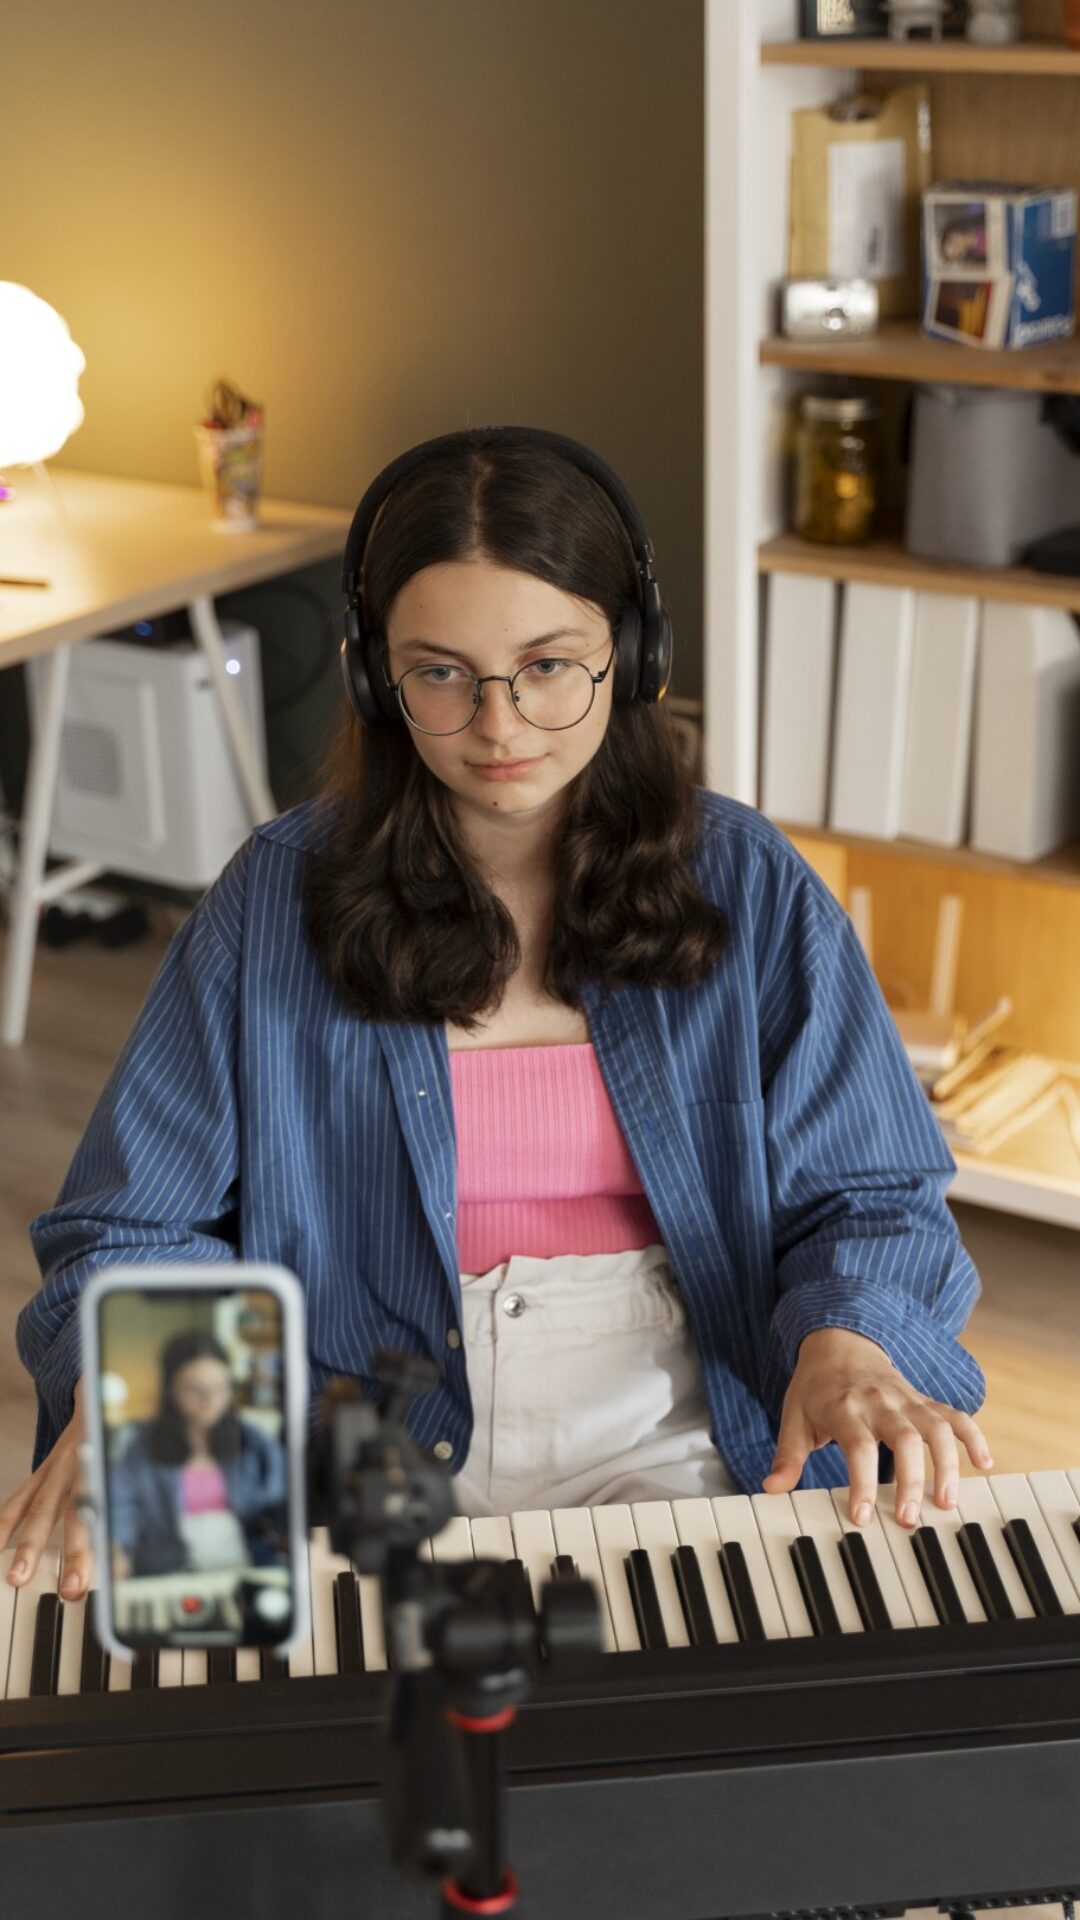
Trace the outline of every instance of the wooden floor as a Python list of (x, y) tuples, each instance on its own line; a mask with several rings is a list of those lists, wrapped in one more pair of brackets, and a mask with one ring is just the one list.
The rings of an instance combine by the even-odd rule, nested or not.
[[(157, 906), (150, 938), (134, 946), (111, 952), (84, 942), (62, 950), (38, 948), (27, 1039), (21, 1050), (0, 1049), (0, 1110), (4, 1145), (0, 1161), (0, 1500), (18, 1484), (29, 1469), (34, 1423), (34, 1387), (15, 1355), (14, 1326), (18, 1311), (40, 1282), (27, 1231), (29, 1219), (52, 1203), (83, 1128), (178, 921), (178, 910)], [(988, 1400), (982, 1418), (998, 1472), (1080, 1465), (1080, 1234), (971, 1207), (956, 1208), (960, 1229), (983, 1279), (984, 1291), (964, 1339), (988, 1376)]]

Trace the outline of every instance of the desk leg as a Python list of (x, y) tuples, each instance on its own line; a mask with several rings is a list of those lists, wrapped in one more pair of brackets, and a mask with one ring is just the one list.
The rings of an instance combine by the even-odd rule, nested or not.
[(10, 899), (10, 917), (0, 1005), (0, 1039), (5, 1046), (18, 1047), (24, 1039), (42, 885), (57, 778), (61, 729), (70, 662), (71, 646), (60, 646), (47, 655), (43, 670), (43, 683), (38, 722), (34, 727), (20, 834), (19, 864)]
[(207, 596), (200, 596), (189, 603), (188, 608), (193, 632), (206, 657), (254, 826), (275, 817), (278, 811), (273, 796), (262, 772), (238, 694), (226, 669), (224, 644), (213, 599)]

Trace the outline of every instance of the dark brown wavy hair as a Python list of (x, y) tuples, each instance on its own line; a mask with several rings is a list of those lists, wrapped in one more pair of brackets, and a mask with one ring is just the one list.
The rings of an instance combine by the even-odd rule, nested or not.
[[(496, 1008), (522, 957), (514, 921), (470, 855), (457, 828), (451, 795), (417, 753), (406, 725), (365, 728), (346, 704), (344, 721), (322, 768), (317, 796), (321, 825), (307, 875), (308, 930), (315, 949), (346, 1000), (362, 1018), (476, 1027)], [(713, 970), (728, 939), (725, 915), (703, 897), (690, 869), (699, 829), (696, 787), (663, 704), (613, 706), (602, 744), (573, 782), (554, 854), (557, 907), (543, 983), (548, 994), (580, 1010), (580, 985), (695, 986)], [(430, 565), (481, 558), (541, 579), (603, 610), (615, 632), (626, 603), (643, 601), (632, 541), (618, 512), (598, 483), (553, 449), (508, 446), (473, 428), (397, 483), (373, 522), (360, 581), (365, 627), (385, 644), (388, 610), (408, 579)]]

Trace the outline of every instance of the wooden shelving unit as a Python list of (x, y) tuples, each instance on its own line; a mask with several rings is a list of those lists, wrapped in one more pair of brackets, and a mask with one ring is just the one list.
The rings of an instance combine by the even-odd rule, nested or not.
[(793, 533), (775, 535), (758, 547), (758, 568), (763, 574), (779, 571), (820, 575), (843, 581), (856, 580), (933, 592), (971, 595), (982, 600), (996, 599), (1028, 604), (1047, 604), (1080, 613), (1080, 577), (1052, 574), (1021, 567), (991, 569), (940, 565), (907, 552), (896, 537), (872, 540), (857, 546), (835, 547), (804, 541)]
[(810, 373), (826, 373), (850, 378), (937, 382), (1064, 394), (1080, 394), (1080, 340), (1075, 337), (1021, 350), (971, 348), (922, 335), (917, 319), (882, 321), (874, 335), (861, 340), (825, 340), (810, 342), (775, 336), (760, 342), (759, 363)]
[(1062, 41), (1030, 37), (1006, 47), (985, 47), (954, 37), (937, 44), (915, 40), (899, 44), (883, 38), (772, 42), (763, 44), (760, 51), (761, 64), (848, 69), (901, 75), (910, 73), (1075, 78), (1080, 76), (1080, 52), (1066, 47)]
[[(1007, 48), (982, 48), (967, 42), (795, 41), (795, 0), (706, 0), (707, 108), (706, 771), (710, 784), (757, 805), (761, 687), (761, 594), (770, 573), (785, 571), (1080, 611), (1080, 579), (1026, 569), (940, 566), (905, 552), (896, 523), (863, 547), (823, 547), (790, 533), (784, 463), (794, 393), (822, 377), (914, 384), (936, 382), (1080, 395), (1080, 337), (1021, 351), (989, 351), (925, 339), (916, 318), (885, 320), (867, 341), (794, 342), (775, 335), (778, 286), (785, 277), (791, 114), (863, 88), (879, 92), (919, 77), (930, 87), (933, 177), (1036, 180), (1080, 187), (1080, 53), (1062, 44), (1059, 0), (1025, 0), (1025, 39)], [(966, 907), (959, 1005), (972, 1016), (1005, 990), (1018, 1005), (1007, 1038), (1052, 1057), (1080, 1058), (1080, 922), (1080, 843), (1028, 864), (906, 840), (888, 841), (779, 822), (844, 899), (850, 884), (871, 885), (889, 976), (921, 984), (941, 892), (961, 892)], [(989, 1156), (959, 1155), (954, 1197), (1080, 1228), (1080, 1162), (1063, 1113), (1035, 1122)], [(1080, 1065), (1064, 1069), (1080, 1084)]]
[(1037, 861), (1019, 862), (983, 853), (966, 845), (951, 848), (905, 838), (886, 841), (777, 819), (776, 824), (791, 837), (813, 838), (833, 847), (852, 852), (868, 850), (923, 864), (943, 865), (989, 876), (1080, 888), (1080, 841), (1060, 848)]

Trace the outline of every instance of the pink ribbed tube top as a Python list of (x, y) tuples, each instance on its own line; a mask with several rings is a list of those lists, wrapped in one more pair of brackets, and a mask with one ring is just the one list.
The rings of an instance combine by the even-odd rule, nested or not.
[(518, 1254), (533, 1257), (618, 1252), (656, 1244), (663, 1240), (625, 1143), (591, 1043), (450, 1051), (450, 1062), (457, 1140), (458, 1182), (457, 1244), (461, 1273), (484, 1273)]

